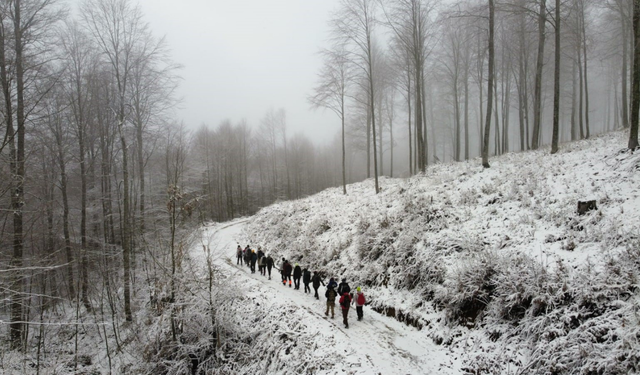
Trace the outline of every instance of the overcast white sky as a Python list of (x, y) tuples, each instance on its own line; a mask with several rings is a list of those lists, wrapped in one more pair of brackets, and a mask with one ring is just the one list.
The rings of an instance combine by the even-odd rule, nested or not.
[(339, 119), (331, 112), (311, 109), (307, 100), (316, 81), (321, 62), (318, 52), (320, 48), (327, 45), (328, 21), (338, 4), (337, 0), (138, 0), (147, 21), (157, 37), (165, 35), (174, 60), (184, 66), (179, 94), (184, 100), (178, 115), (189, 127), (194, 129), (205, 123), (212, 127), (218, 125), (223, 119), (230, 119), (234, 124), (245, 118), (255, 129), (264, 115), (271, 108), (286, 108), (289, 135), (302, 132), (315, 142), (330, 140), (339, 129)]

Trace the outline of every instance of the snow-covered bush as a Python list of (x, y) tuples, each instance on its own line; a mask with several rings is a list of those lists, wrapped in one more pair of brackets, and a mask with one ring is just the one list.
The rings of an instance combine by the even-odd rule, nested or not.
[(499, 267), (499, 256), (494, 252), (488, 251), (468, 254), (465, 258), (461, 258), (456, 265), (452, 267), (444, 282), (443, 287), (438, 290), (435, 300), (439, 305), (443, 306), (450, 322), (465, 324), (473, 326), (477, 318), (481, 318), (481, 314), (493, 298), (496, 287), (494, 277)]

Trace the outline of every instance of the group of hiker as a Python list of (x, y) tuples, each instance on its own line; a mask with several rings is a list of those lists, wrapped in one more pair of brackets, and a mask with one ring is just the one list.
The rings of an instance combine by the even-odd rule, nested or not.
[[(329, 316), (329, 312), (331, 312), (331, 318), (335, 318), (335, 302), (338, 297), (338, 302), (341, 308), (345, 328), (349, 328), (348, 319), (348, 314), (351, 304), (355, 305), (357, 314), (358, 321), (362, 320), (363, 316), (363, 307), (367, 301), (360, 287), (356, 287), (356, 294), (351, 293), (351, 289), (345, 277), (339, 285), (332, 277), (326, 286), (325, 297), (326, 299), (326, 307), (325, 316)], [(294, 266), (287, 260), (283, 257), (281, 267), (277, 269), (281, 272), (282, 285), (292, 287), (292, 280), (294, 289), (300, 290), (300, 280), (302, 279), (305, 293), (312, 293), (309, 284), (313, 286), (315, 292), (314, 297), (319, 300), (318, 290), (321, 284), (325, 285), (320, 273), (316, 271), (311, 272), (308, 268), (301, 268), (297, 262)], [(271, 280), (271, 271), (274, 266), (274, 262), (271, 256), (265, 254), (259, 245), (257, 252), (248, 245), (243, 249), (239, 244), (237, 250), (237, 264), (245, 264), (251, 269), (251, 273), (255, 273), (255, 265), (258, 264), (259, 272), (264, 277), (268, 271), (268, 279)]]
[(250, 269), (252, 274), (255, 273), (255, 267), (257, 263), (258, 269), (262, 276), (267, 276), (268, 272), (268, 279), (271, 280), (271, 271), (273, 267), (274, 262), (271, 256), (267, 256), (262, 250), (259, 246), (257, 252), (248, 245), (244, 249), (238, 244), (237, 251), (237, 264), (241, 265), (245, 264)]

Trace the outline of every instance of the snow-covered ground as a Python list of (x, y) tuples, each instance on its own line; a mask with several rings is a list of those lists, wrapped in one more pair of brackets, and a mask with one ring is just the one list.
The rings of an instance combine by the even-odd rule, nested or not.
[[(147, 263), (137, 279), (134, 322), (123, 323), (120, 289), (102, 295), (92, 313), (64, 302), (47, 311), (32, 325), (46, 341), (41, 351), (33, 340), (27, 354), (0, 349), (0, 373), (34, 373), (38, 366), (40, 374), (191, 374), (269, 374), (634, 374), (640, 372), (640, 155), (625, 151), (626, 132), (614, 132), (589, 140), (562, 145), (560, 153), (551, 156), (546, 149), (491, 158), (491, 169), (482, 169), (479, 160), (430, 166), (425, 174), (406, 179), (380, 178), (381, 192), (375, 195), (372, 180), (347, 186), (348, 196), (338, 187), (304, 199), (272, 205), (249, 218), (202, 227), (194, 235), (181, 234), (175, 301), (170, 300), (171, 275), (167, 259)], [(333, 278), (347, 278), (352, 288), (361, 286), (370, 303), (360, 323), (350, 310), (350, 328), (344, 329), (338, 305), (335, 320), (324, 316), (325, 300), (282, 285), (275, 269), (271, 281), (235, 263), (236, 244), (261, 247), (277, 261), (283, 257)], [(577, 201), (596, 199), (597, 209), (580, 216), (576, 211)]]
[[(279, 272), (274, 268), (271, 280), (258, 273), (251, 274), (248, 267), (236, 264), (235, 253), (237, 244), (249, 243), (244, 232), (245, 219), (229, 225), (212, 227), (202, 232), (206, 243), (213, 243), (212, 255), (222, 270), (230, 275), (240, 294), (244, 294), (251, 298), (259, 298), (263, 310), (288, 312), (280, 316), (288, 330), (278, 334), (289, 334), (294, 337), (303, 332), (313, 348), (313, 353), (289, 353), (283, 358), (282, 368), (263, 367), (256, 373), (273, 374), (279, 373), (288, 374), (300, 373), (329, 374), (339, 373), (356, 374), (460, 374), (459, 363), (446, 347), (435, 345), (433, 341), (416, 329), (405, 325), (392, 318), (381, 315), (364, 306), (364, 320), (357, 321), (353, 307), (349, 313), (349, 329), (343, 328), (342, 315), (337, 305), (335, 319), (325, 316), (326, 301), (324, 297), (325, 287), (319, 288), (320, 300), (313, 298), (313, 291), (305, 295), (303, 283), (300, 290), (281, 285)], [(197, 264), (206, 264), (206, 254), (196, 245), (193, 255)], [(294, 315), (288, 313), (290, 307), (298, 312)], [(324, 362), (324, 369), (312, 367)], [(291, 350), (304, 350), (303, 345)], [(304, 361), (305, 356), (315, 357), (310, 360)]]

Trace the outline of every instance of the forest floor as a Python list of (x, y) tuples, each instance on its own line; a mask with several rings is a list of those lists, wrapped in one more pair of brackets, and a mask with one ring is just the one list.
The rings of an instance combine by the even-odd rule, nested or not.
[[(296, 315), (296, 319), (290, 319), (290, 328), (293, 334), (302, 327), (313, 337), (315, 351), (320, 358), (325, 355), (326, 361), (332, 364), (325, 369), (330, 373), (369, 374), (375, 373), (390, 374), (422, 374), (426, 373), (453, 374), (460, 373), (460, 364), (455, 355), (447, 347), (435, 345), (431, 339), (416, 329), (403, 324), (394, 319), (378, 314), (365, 305), (363, 321), (357, 321), (354, 307), (349, 310), (349, 326), (347, 330), (342, 323), (342, 313), (337, 302), (334, 320), (325, 316), (326, 298), (324, 298), (325, 286), (319, 288), (320, 300), (316, 300), (313, 295), (313, 290), (308, 294), (304, 294), (304, 283), (298, 291), (293, 287), (283, 286), (278, 269), (273, 268), (271, 280), (259, 274), (258, 270), (252, 275), (248, 266), (236, 265), (235, 255), (237, 244), (247, 244), (244, 232), (244, 220), (222, 227), (216, 226), (203, 231), (204, 241), (214, 244), (211, 249), (212, 255), (221, 269), (229, 274), (239, 289), (238, 294), (266, 297), (266, 304), (262, 308), (286, 311), (290, 306), (305, 313)], [(206, 264), (204, 252), (196, 246), (191, 255), (198, 264)], [(283, 374), (295, 369), (284, 367)], [(340, 354), (344, 361), (338, 361), (336, 354)], [(291, 314), (285, 314), (284, 320)]]

